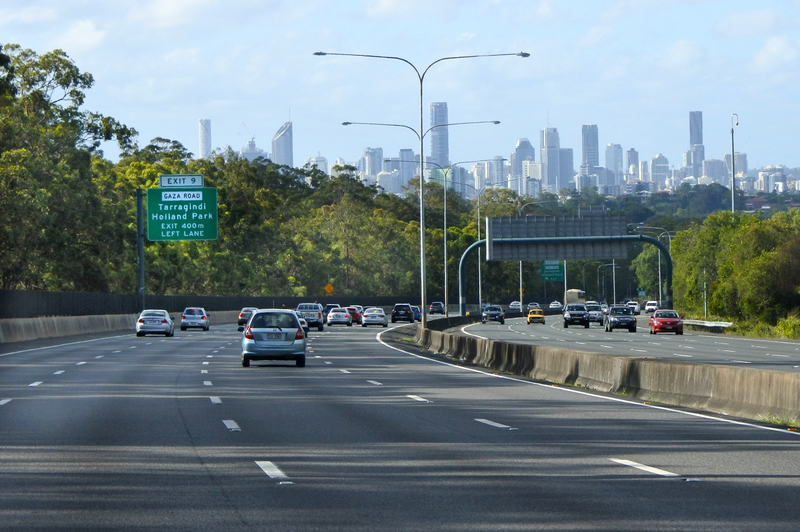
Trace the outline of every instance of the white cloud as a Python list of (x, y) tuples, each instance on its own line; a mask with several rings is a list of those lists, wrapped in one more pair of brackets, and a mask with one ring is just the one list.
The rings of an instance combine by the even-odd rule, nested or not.
[(722, 35), (728, 37), (739, 37), (751, 35), (760, 35), (772, 33), (779, 26), (781, 18), (779, 14), (770, 10), (758, 10), (731, 14), (720, 20), (717, 24), (716, 29)]
[(73, 22), (62, 38), (63, 48), (70, 50), (86, 50), (93, 49), (102, 42), (107, 32), (106, 31), (97, 29), (93, 21), (87, 20)]
[(56, 20), (58, 16), (58, 12), (54, 9), (35, 6), (21, 9), (9, 10), (0, 10), (0, 26), (5, 26), (13, 24), (34, 24)]
[(798, 45), (797, 41), (793, 41), (784, 36), (770, 38), (762, 49), (757, 52), (754, 57), (752, 63), (753, 69), (760, 72), (770, 72), (787, 66), (794, 62), (798, 56)]
[(666, 49), (661, 56), (661, 63), (664, 68), (675, 70), (684, 70), (692, 67), (705, 56), (702, 48), (694, 41), (681, 40), (673, 44)]
[(576, 44), (579, 48), (590, 48), (596, 46), (606, 39), (612, 32), (612, 28), (608, 26), (593, 26), (586, 31), (578, 40)]

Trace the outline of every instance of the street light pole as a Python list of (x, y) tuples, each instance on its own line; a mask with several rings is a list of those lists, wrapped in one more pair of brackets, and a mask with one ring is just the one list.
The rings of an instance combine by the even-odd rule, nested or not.
[(419, 127), (418, 134), (420, 145), (420, 184), (419, 189), (420, 217), (420, 293), (421, 323), (423, 330), (427, 325), (427, 311), (425, 307), (427, 295), (426, 290), (425, 220), (424, 203), (424, 144), (423, 95), (424, 78), (430, 68), (437, 63), (448, 60), (488, 57), (511, 56), (530, 57), (529, 53), (522, 52), (516, 53), (490, 54), (454, 56), (439, 58), (428, 65), (421, 74), (413, 63), (401, 57), (365, 54), (332, 53), (319, 51), (313, 54), (321, 57), (327, 55), (387, 59), (401, 61), (410, 66), (416, 74), (419, 82)]
[(735, 160), (734, 137), (734, 126), (738, 126), (738, 114), (735, 113), (731, 115), (731, 202), (731, 212), (735, 214)]

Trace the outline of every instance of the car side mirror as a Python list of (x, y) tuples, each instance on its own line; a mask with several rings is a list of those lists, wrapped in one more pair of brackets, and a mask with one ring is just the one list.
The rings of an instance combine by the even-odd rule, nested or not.
[(244, 326), (239, 326), (237, 329), (238, 332), (244, 332), (245, 329)]

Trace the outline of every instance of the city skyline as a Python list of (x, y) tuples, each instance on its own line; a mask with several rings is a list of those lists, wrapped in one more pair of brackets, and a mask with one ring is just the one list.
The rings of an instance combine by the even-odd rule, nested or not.
[[(140, 147), (157, 137), (179, 141), (199, 158), (197, 125), (199, 118), (213, 121), (213, 148), (238, 150), (252, 140), (266, 148), (279, 125), (292, 121), (295, 164), (317, 155), (354, 161), (366, 146), (379, 146), (392, 155), (417, 143), (412, 133), (399, 128), (341, 127), (342, 121), (391, 123), (419, 127), (419, 85), (412, 69), (398, 61), (313, 55), (315, 51), (400, 56), (422, 69), (437, 59), (450, 56), (528, 52), (530, 57), (475, 58), (437, 63), (425, 76), (424, 107), (447, 101), (449, 122), (500, 120), (497, 127), (463, 126), (448, 128), (450, 161), (508, 157), (519, 138), (537, 139), (539, 131), (551, 127), (559, 130), (561, 145), (574, 150), (576, 168), (581, 161), (581, 126), (598, 124), (600, 148), (612, 143), (636, 149), (642, 162), (662, 154), (677, 168), (688, 149), (686, 114), (702, 110), (704, 159), (723, 160), (730, 149), (731, 114), (737, 113), (736, 150), (748, 154), (751, 169), (771, 165), (800, 166), (800, 160), (785, 126), (800, 119), (800, 106), (786, 89), (800, 80), (800, 3), (796, 0), (766, 0), (755, 6), (745, 0), (616, 0), (607, 3), (584, 0), (514, 0), (423, 3), (417, 0), (316, 1), (313, 6), (279, 1), (265, 5), (248, 0), (152, 0), (105, 3), (96, 0), (58, 2), (54, 0), (7, 0), (0, 9), (0, 33), (4, 43), (15, 43), (41, 54), (59, 48), (95, 80), (83, 108), (113, 117), (140, 132)], [(101, 147), (112, 161), (119, 153), (112, 142)]]

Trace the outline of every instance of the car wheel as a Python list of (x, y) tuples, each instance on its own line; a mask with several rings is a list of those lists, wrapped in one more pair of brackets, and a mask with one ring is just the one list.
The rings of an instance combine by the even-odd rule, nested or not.
[(317, 328), (318, 328), (318, 331), (321, 332), (324, 330), (324, 325), (320, 323)]
[(187, 329), (186, 327), (182, 326), (180, 327), (181, 331), (186, 331)]
[(590, 323), (588, 322), (585, 323), (585, 328), (590, 328)]
[(142, 332), (136, 332), (136, 336), (139, 337), (145, 336), (144, 335), (144, 333)]
[(250, 359), (247, 357), (243, 356), (242, 359), (242, 366), (246, 368), (250, 366)]
[(209, 331), (210, 327), (205, 327), (204, 329), (205, 331)]
[(391, 320), (391, 323), (395, 323), (396, 321), (393, 317)]
[(635, 333), (636, 331), (636, 327), (634, 326), (629, 329), (629, 332)]
[(362, 327), (365, 328), (367, 327), (367, 324), (366, 323), (362, 323)]
[(384, 328), (388, 327), (388, 325), (389, 324), (385, 323), (383, 325)]
[(296, 366), (299, 367), (305, 367), (305, 356), (303, 356), (296, 359)]
[(504, 320), (501, 319), (500, 322), (501, 326), (502, 325), (504, 324)]
[(676, 335), (683, 335), (683, 331), (676, 331)]
[(565, 321), (563, 325), (564, 328), (568, 328), (568, 323)]

